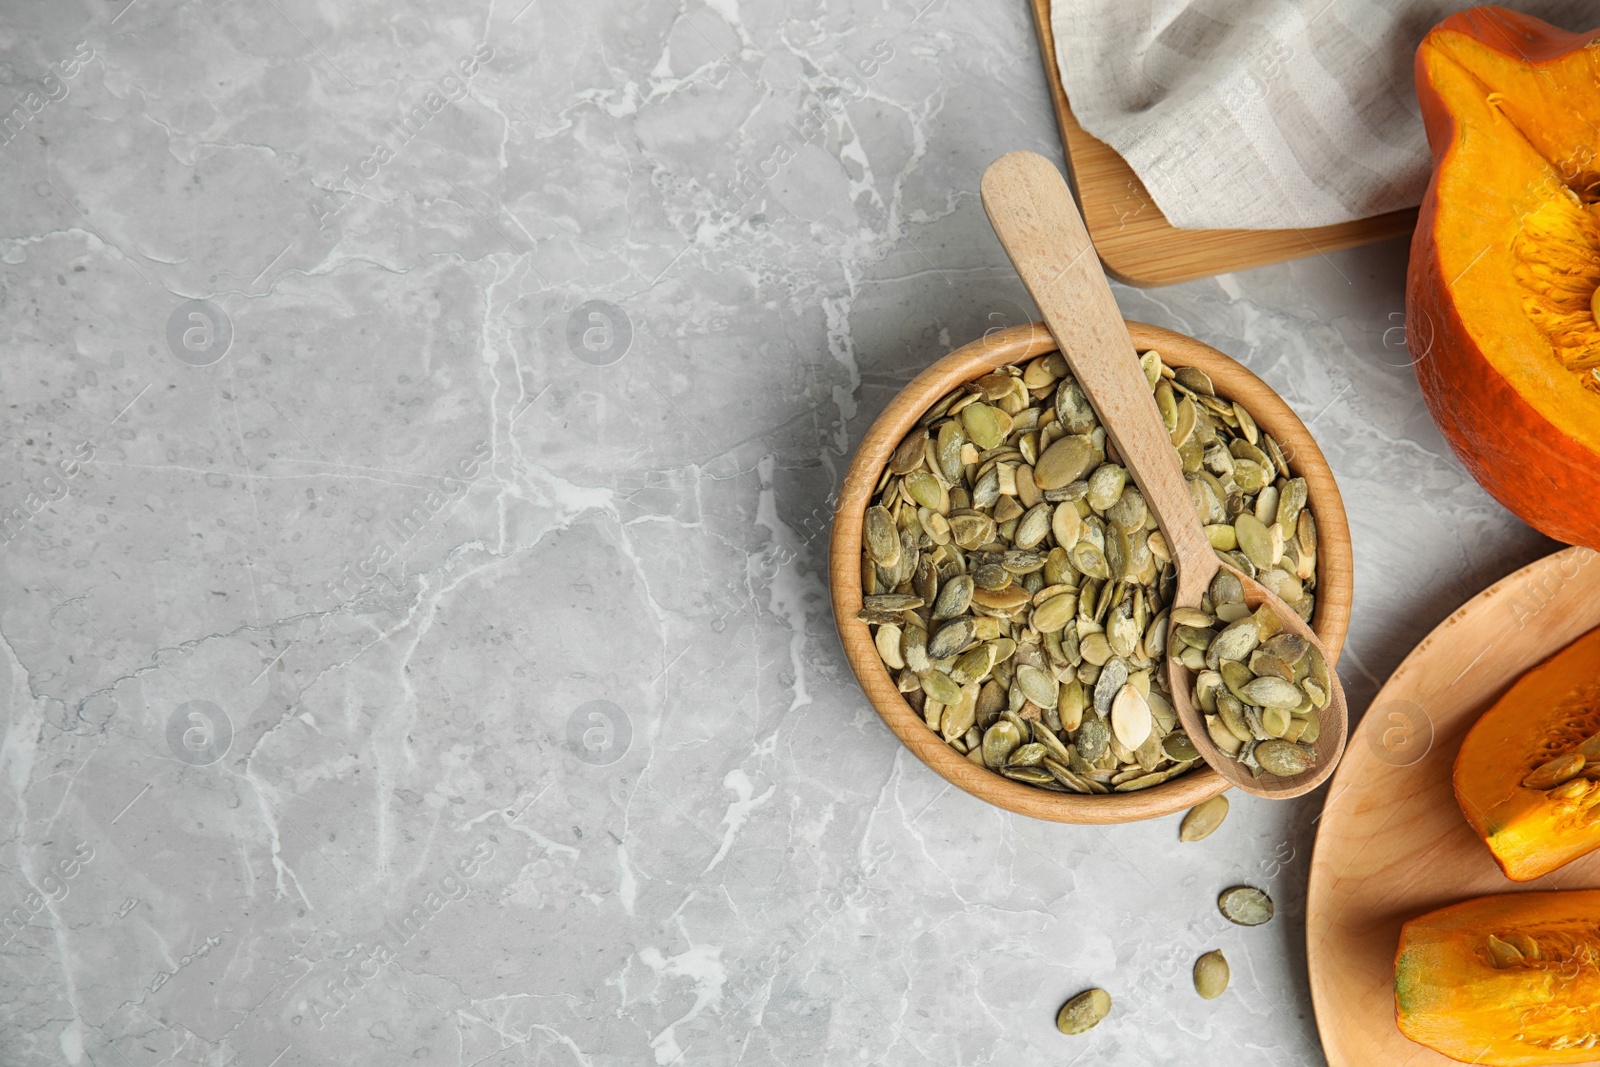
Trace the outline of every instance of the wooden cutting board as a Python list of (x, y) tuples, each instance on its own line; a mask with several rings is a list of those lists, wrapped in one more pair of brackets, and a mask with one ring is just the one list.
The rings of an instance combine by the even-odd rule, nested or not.
[(1329, 1067), (1450, 1067), (1455, 1061), (1403, 1037), (1394, 1021), (1393, 964), (1402, 923), (1446, 905), (1484, 895), (1527, 891), (1600, 888), (1600, 853), (1592, 853), (1534, 882), (1508, 881), (1458, 809), (1450, 778), (1465, 732), (1518, 678), (1600, 624), (1600, 555), (1586, 548), (1568, 548), (1517, 572), (1474, 597), (1434, 630), (1391, 675), (1351, 737), (1319, 820), (1306, 906), (1307, 959), (1316, 1018)]
[(1129, 165), (1108, 145), (1086, 133), (1073, 116), (1059, 75), (1050, 16), (1052, 0), (1030, 0), (1071, 178), (1085, 222), (1107, 273), (1126, 284), (1143, 287), (1165, 285), (1371, 243), (1412, 232), (1418, 214), (1415, 208), (1336, 225), (1300, 230), (1185, 230), (1172, 227)]

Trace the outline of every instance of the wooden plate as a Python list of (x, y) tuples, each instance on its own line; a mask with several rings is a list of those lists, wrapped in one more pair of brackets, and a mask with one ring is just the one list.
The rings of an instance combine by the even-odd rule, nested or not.
[(1476, 596), (1438, 627), (1399, 665), (1351, 736), (1322, 814), (1310, 874), (1306, 921), (1310, 983), (1325, 1054), (1331, 1067), (1440, 1067), (1457, 1062), (1404, 1038), (1394, 1023), (1393, 958), (1403, 921), (1445, 905), (1485, 894), (1556, 889), (1600, 888), (1600, 853), (1592, 854), (1534, 882), (1518, 883), (1506, 879), (1458, 810), (1451, 783), (1453, 764), (1464, 735), (1482, 713), (1523, 674), (1600, 624), (1600, 553), (1571, 547), (1518, 571)]

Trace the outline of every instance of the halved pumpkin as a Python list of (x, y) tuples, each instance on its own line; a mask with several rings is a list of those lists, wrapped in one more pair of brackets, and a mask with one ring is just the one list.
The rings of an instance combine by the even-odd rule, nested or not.
[(1532, 880), (1600, 847), (1600, 630), (1591, 632), (1521, 678), (1467, 733), (1454, 765), (1454, 792), (1464, 815), (1485, 842), (1508, 878), (1519, 881)]
[(1591, 46), (1600, 33), (1567, 33), (1537, 19), (1495, 7), (1479, 7), (1446, 18), (1425, 37), (1416, 54), (1416, 86), (1435, 165), (1413, 238), (1407, 285), (1407, 339), (1429, 411), (1457, 455), (1485, 489), (1524, 521), (1558, 540), (1600, 548), (1600, 334), (1595, 305), (1600, 267), (1600, 48)]
[(1600, 891), (1514, 893), (1477, 898), (1414, 918), (1403, 925), (1395, 965), (1396, 1020), (1404, 1036), (1460, 1061), (1497, 1067), (1585, 1063), (1600, 1059)]

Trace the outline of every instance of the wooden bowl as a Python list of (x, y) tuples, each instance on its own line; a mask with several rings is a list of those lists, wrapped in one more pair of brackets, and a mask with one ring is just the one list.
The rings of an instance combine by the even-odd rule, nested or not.
[[(972, 763), (934, 733), (904, 699), (876, 650), (868, 625), (856, 619), (863, 603), (860, 574), (864, 514), (892, 452), (930, 406), (955, 388), (1003, 365), (1023, 363), (1058, 348), (1042, 322), (994, 332), (945, 356), (910, 382), (877, 418), (855, 451), (837, 503), (830, 547), (830, 583), (836, 622), (847, 659), (874, 708), (912, 753), (949, 782), (983, 800), (1019, 814), (1057, 822), (1103, 824), (1137, 821), (1180, 811), (1227, 789), (1229, 784), (1209, 766), (1198, 767), (1166, 783), (1133, 793), (1089, 796), (1051, 792), (1018, 783)], [(1307, 479), (1309, 505), (1319, 529), (1317, 603), (1312, 625), (1334, 662), (1339, 656), (1348, 627), (1353, 585), (1352, 547), (1344, 507), (1331, 470), (1308, 430), (1284, 401), (1244, 366), (1200, 341), (1160, 327), (1130, 321), (1126, 324), (1138, 351), (1157, 350), (1172, 367), (1195, 366), (1210, 376), (1219, 394), (1245, 405), (1261, 428), (1278, 440), (1294, 473)]]

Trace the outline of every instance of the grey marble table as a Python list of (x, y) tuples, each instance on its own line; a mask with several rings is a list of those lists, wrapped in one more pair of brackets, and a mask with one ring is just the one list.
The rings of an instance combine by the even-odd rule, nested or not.
[[(0, 487), (0, 926), (0, 1064), (291, 1066), (310, 1064), (1293, 1064), (1321, 1062), (1303, 958), (1303, 895), (1320, 796), (1276, 805), (1239, 797), (1226, 827), (1203, 846), (1175, 847), (1175, 819), (1104, 830), (1030, 822), (949, 789), (882, 728), (844, 666), (825, 593), (827, 501), (860, 434), (900, 386), (942, 352), (1033, 312), (985, 222), (975, 189), (984, 164), (1011, 148), (1060, 153), (1025, 6), (945, 0), (345, 3), (298, 0), (18, 0), (0, 16), (0, 284), (4, 337)], [(1552, 548), (1483, 494), (1444, 447), (1419, 399), (1404, 343), (1401, 242), (1118, 298), (1129, 316), (1188, 332), (1236, 356), (1282, 392), (1322, 441), (1348, 501), (1357, 561), (1355, 617), (1341, 671), (1358, 712), (1415, 641), (1474, 591)], [(1269, 927), (1216, 929), (1214, 892), (1243, 879), (1265, 885), (1281, 905)], [(1081, 1039), (1053, 1031), (1059, 1002), (1091, 984), (1114, 992), (1114, 1016)], [(1233, 961), (1234, 988), (1208, 1005), (1188, 989), (1190, 961), (1215, 946)]]

